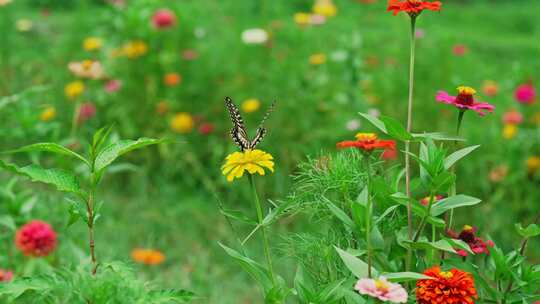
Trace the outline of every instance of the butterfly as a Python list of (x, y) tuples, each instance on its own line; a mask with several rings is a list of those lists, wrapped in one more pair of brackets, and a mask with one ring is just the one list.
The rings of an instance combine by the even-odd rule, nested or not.
[(262, 140), (265, 136), (267, 132), (263, 125), (273, 110), (276, 102), (274, 101), (267, 111), (260, 124), (256, 131), (255, 137), (251, 140), (249, 137), (239, 110), (230, 97), (225, 97), (225, 104), (228, 110), (233, 126), (230, 132), (232, 138), (236, 145), (240, 147), (241, 151), (254, 149)]

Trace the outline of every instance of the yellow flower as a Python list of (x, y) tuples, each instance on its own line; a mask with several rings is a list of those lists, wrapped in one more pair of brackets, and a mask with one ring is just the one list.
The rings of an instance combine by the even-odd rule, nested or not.
[(475, 95), (477, 93), (476, 90), (470, 87), (466, 86), (461, 86), (457, 88), (459, 94), (470, 95)]
[(516, 125), (514, 124), (505, 124), (503, 130), (502, 135), (504, 139), (510, 140), (510, 139), (514, 138), (518, 131), (518, 129)]
[(138, 40), (134, 41), (129, 42), (122, 47), (122, 49), (121, 53), (131, 59), (134, 59), (140, 57), (144, 55), (148, 52), (148, 46), (145, 42)]
[(103, 43), (102, 39), (95, 37), (87, 37), (83, 42), (83, 48), (87, 51), (94, 51), (99, 50), (102, 46)]
[(531, 120), (531, 122), (534, 124), (540, 124), (540, 112), (536, 112), (532, 115)]
[(311, 15), (307, 13), (300, 12), (293, 15), (295, 16), (293, 17), (296, 24), (300, 26), (305, 26), (310, 24), (311, 20)]
[(84, 91), (85, 90), (85, 86), (83, 82), (81, 81), (73, 81), (66, 85), (64, 89), (65, 95), (70, 99), (74, 99), (81, 95)]
[(251, 98), (244, 101), (241, 106), (243, 111), (247, 113), (250, 113), (258, 111), (260, 109), (261, 103), (258, 99), (252, 98)]
[(333, 4), (331, 0), (318, 0), (316, 4), (313, 7), (313, 11), (315, 14), (320, 15), (327, 17), (332, 17), (336, 15), (337, 13), (337, 7)]
[(33, 26), (33, 24), (31, 20), (25, 19), (20, 19), (16, 21), (16, 27), (18, 31), (23, 32), (27, 32), (31, 30)]
[(378, 139), (377, 135), (374, 133), (357, 133), (355, 137), (356, 137), (357, 140), (362, 141), (374, 141)]
[(322, 53), (316, 53), (318, 54), (314, 54), (309, 57), (309, 63), (312, 65), (321, 65), (325, 63), (326, 61), (326, 55)]
[(157, 250), (137, 248), (133, 250), (131, 254), (132, 258), (135, 262), (147, 265), (157, 265), (162, 263), (165, 259), (165, 255), (161, 252)]
[(194, 120), (192, 116), (188, 113), (184, 112), (180, 112), (174, 116), (170, 124), (171, 129), (176, 132), (179, 133), (188, 133), (192, 131), (194, 127)]
[(47, 122), (55, 118), (56, 114), (56, 110), (55, 107), (51, 106), (49, 106), (43, 110), (40, 115), (40, 120), (46, 122)]
[(528, 172), (531, 174), (535, 174), (540, 168), (540, 156), (531, 156), (527, 159), (526, 163)]
[(241, 178), (246, 170), (252, 175), (256, 173), (264, 176), (265, 172), (264, 168), (268, 169), (272, 172), (274, 172), (274, 164), (272, 155), (261, 150), (255, 149), (257, 150), (247, 150), (243, 152), (235, 152), (227, 156), (226, 162), (222, 167), (222, 173), (227, 176), (227, 181), (232, 182), (236, 178)]

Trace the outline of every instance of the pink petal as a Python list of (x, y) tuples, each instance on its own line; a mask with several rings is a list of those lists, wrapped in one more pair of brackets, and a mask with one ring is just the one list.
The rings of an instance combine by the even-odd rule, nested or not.
[(442, 91), (438, 91), (437, 95), (436, 96), (436, 101), (443, 102), (449, 104), (455, 104), (456, 97), (455, 96), (451, 96), (446, 92)]

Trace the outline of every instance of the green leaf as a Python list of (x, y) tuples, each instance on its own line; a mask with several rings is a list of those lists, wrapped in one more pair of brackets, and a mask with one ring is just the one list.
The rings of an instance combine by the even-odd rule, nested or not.
[(256, 226), (257, 222), (254, 220), (250, 218), (242, 212), (240, 211), (230, 209), (220, 208), (220, 212), (225, 216), (227, 217), (247, 224)]
[[(365, 262), (349, 253), (337, 247), (334, 247), (347, 268), (358, 278), (364, 278), (368, 277), (368, 266)], [(372, 267), (372, 273), (376, 276), (377, 271)]]
[(461, 194), (443, 199), (437, 202), (432, 206), (431, 211), (431, 216), (438, 216), (444, 213), (449, 210), (461, 207), (475, 205), (480, 203), (481, 201), (480, 199)]
[(335, 205), (329, 200), (327, 198), (323, 197), (325, 201), (327, 206), (334, 216), (335, 216), (344, 223), (346, 227), (350, 229), (354, 229), (355, 225), (352, 219), (340, 208)]
[(86, 165), (90, 166), (90, 163), (84, 157), (77, 153), (61, 145), (54, 143), (38, 143), (29, 145), (13, 150), (5, 152), (6, 153), (34, 152), (38, 151), (49, 152), (67, 156), (76, 158), (80, 160), (86, 164)]
[(419, 241), (415, 242), (408, 240), (403, 241), (403, 244), (413, 249), (421, 249), (425, 250), (430, 249), (435, 249), (443, 251), (451, 252), (452, 253), (456, 253), (455, 249), (453, 247), (451, 243), (446, 240), (443, 239), (436, 242), (423, 241)]
[(162, 140), (146, 138), (141, 138), (135, 141), (133, 140), (123, 140), (109, 145), (104, 148), (100, 151), (95, 160), (94, 169), (99, 172), (108, 166), (113, 162), (119, 157), (125, 154), (134, 150), (139, 149), (151, 145), (160, 144)]
[(4, 153), (12, 153), (31, 152), (35, 152), (39, 151), (48, 152), (54, 153), (67, 156), (76, 158), (80, 160), (86, 164), (86, 165), (90, 166), (90, 163), (84, 157), (77, 153), (65, 147), (55, 143), (36, 143), (19, 148), (14, 150), (7, 151)]
[(430, 133), (413, 133), (412, 135), (414, 139), (423, 140), (429, 138), (433, 140), (442, 141), (465, 141), (463, 138), (454, 136), (450, 136), (443, 133), (437, 132), (434, 132)]
[(394, 273), (387, 273), (380, 275), (383, 276), (390, 281), (395, 282), (405, 282), (419, 280), (424, 279), (434, 279), (431, 277), (420, 273), (412, 272), (398, 272)]
[(15, 165), (5, 163), (0, 160), (0, 167), (13, 173), (28, 177), (33, 181), (49, 184), (55, 186), (60, 191), (76, 193), (81, 194), (79, 183), (76, 177), (67, 171), (59, 169), (47, 169), (35, 164), (19, 168)]
[(522, 227), (521, 223), (516, 223), (515, 226), (517, 230), (517, 231), (522, 237), (527, 238), (535, 237), (540, 235), (540, 227), (536, 224), (531, 224), (525, 228)]
[(445, 169), (449, 169), (450, 168), (458, 161), (478, 148), (481, 145), (474, 145), (476, 146), (472, 146), (461, 149), (453, 153), (447, 157), (446, 157), (444, 161), (444, 165)]
[(363, 117), (373, 124), (376, 127), (384, 133), (388, 135), (393, 138), (403, 141), (411, 140), (413, 137), (398, 121), (393, 118), (386, 116), (382, 115), (378, 118), (369, 114), (363, 113), (358, 113)]
[(244, 270), (258, 283), (265, 292), (265, 293), (271, 290), (273, 286), (271, 278), (269, 273), (267, 269), (263, 266), (255, 261), (224, 245), (220, 243), (218, 244), (224, 249), (227, 254), (237, 261)]
[(473, 255), (475, 255), (475, 254), (467, 243), (463, 241), (458, 239), (444, 238), (444, 240), (448, 241), (454, 248), (458, 248), (464, 250)]
[(12, 217), (8, 215), (4, 215), (0, 216), (0, 226), (3, 226), (12, 231), (15, 231), (16, 229), (16, 224), (13, 218), (14, 217)]

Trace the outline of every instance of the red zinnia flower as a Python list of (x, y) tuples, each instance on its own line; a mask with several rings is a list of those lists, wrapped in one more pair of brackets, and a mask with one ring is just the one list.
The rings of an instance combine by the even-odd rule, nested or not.
[(48, 223), (38, 220), (34, 220), (21, 227), (16, 233), (15, 242), (18, 249), (23, 252), (24, 255), (36, 257), (47, 256), (56, 248), (57, 242), (56, 233)]
[[(475, 254), (479, 254), (484, 253), (488, 255), (490, 252), (488, 247), (493, 247), (494, 245), (492, 241), (485, 242), (482, 238), (476, 236), (476, 228), (465, 224), (462, 231), (458, 234), (450, 229), (447, 233), (452, 238), (461, 240), (468, 244), (471, 249)], [(468, 255), (467, 251), (463, 250), (457, 250), (457, 254), (464, 257)]]
[(359, 133), (356, 135), (357, 141), (344, 141), (337, 143), (337, 148), (357, 148), (362, 150), (366, 152), (370, 152), (376, 149), (395, 149), (395, 141), (391, 140), (379, 140), (376, 134), (372, 133)]
[(152, 24), (157, 28), (161, 29), (168, 28), (172, 26), (176, 23), (176, 17), (174, 12), (170, 10), (166, 9), (160, 9), (156, 11), (152, 17)]
[(433, 11), (440, 11), (441, 9), (442, 3), (439, 1), (430, 2), (432, 1), (410, 0), (389, 0), (387, 11), (392, 11), (395, 16), (400, 12), (405, 12), (409, 14), (413, 18), (417, 17), (422, 11), (427, 9)]
[(448, 271), (442, 271), (438, 265), (424, 271), (424, 274), (433, 278), (434, 279), (422, 279), (417, 282), (416, 297), (418, 304), (438, 304), (445, 303), (474, 304), (477, 297), (477, 292), (474, 283), (474, 278), (468, 273), (455, 268)]
[[(429, 205), (430, 197), (428, 196), (426, 197), (425, 197), (419, 201), (422, 205), (427, 206)], [(437, 195), (434, 197), (433, 204), (443, 199), (444, 197), (441, 195)]]

